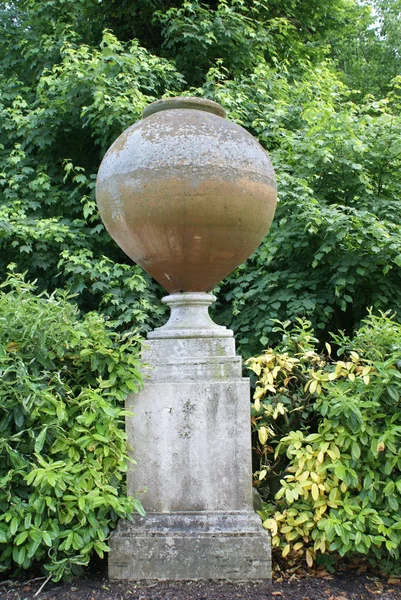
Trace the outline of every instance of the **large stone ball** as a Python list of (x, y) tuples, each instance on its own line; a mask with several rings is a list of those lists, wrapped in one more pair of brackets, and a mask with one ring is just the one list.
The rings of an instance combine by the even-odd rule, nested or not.
[(274, 215), (277, 194), (274, 172), (268, 155), (251, 134), (238, 125), (225, 119), (224, 109), (215, 102), (197, 98), (174, 98), (155, 102), (145, 109), (142, 120), (128, 128), (112, 145), (103, 159), (98, 174), (96, 194), (101, 216), (109, 233), (129, 257), (141, 266), (171, 293), (210, 290), (254, 252), (269, 230)]

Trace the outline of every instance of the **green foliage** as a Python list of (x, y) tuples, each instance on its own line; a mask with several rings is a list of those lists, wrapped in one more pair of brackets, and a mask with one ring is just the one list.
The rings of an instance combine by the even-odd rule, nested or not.
[(235, 330), (243, 355), (257, 352), (259, 345), (278, 340), (272, 334), (274, 319), (284, 320), (307, 316), (316, 328), (326, 332), (344, 329), (350, 332), (365, 315), (367, 306), (398, 311), (400, 306), (401, 225), (398, 208), (401, 186), (401, 120), (396, 82), (392, 94), (382, 101), (368, 100), (359, 106), (349, 100), (349, 92), (327, 64), (313, 71), (306, 69), (301, 76), (280, 72), (260, 63), (251, 75), (238, 81), (226, 80), (223, 71), (213, 71), (205, 94), (222, 102), (233, 118), (254, 133), (271, 154), (278, 181), (279, 204), (270, 233), (253, 256), (220, 285), (218, 318)]
[[(2, 194), (0, 204), (0, 262), (4, 272), (9, 261), (15, 262), (20, 270), (29, 270), (31, 277), (37, 278), (40, 289), (65, 287), (73, 277), (74, 288), (78, 293), (77, 302), (83, 310), (91, 310), (97, 306), (102, 283), (111, 290), (116, 289), (116, 298), (106, 304), (115, 306), (113, 314), (122, 323), (135, 327), (149, 329), (150, 312), (154, 314), (153, 326), (162, 311), (159, 300), (160, 291), (138, 267), (125, 268), (126, 259), (110, 239), (99, 219), (94, 198), (94, 187), (101, 156), (117, 135), (130, 124), (140, 118), (143, 108), (165, 91), (166, 86), (179, 87), (181, 79), (171, 64), (150, 54), (134, 41), (124, 46), (111, 33), (105, 31), (98, 50), (69, 40), (68, 35), (58, 47), (58, 63), (44, 65), (34, 86), (12, 77), (2, 82), (2, 103), (0, 109), (3, 126), (0, 136), (0, 187)], [(121, 294), (117, 292), (127, 280), (136, 297), (144, 291), (144, 304), (134, 299), (135, 307), (128, 306), (129, 293)], [(48, 50), (48, 60), (54, 60), (53, 51)], [(97, 286), (93, 287), (100, 271), (102, 275)], [(134, 281), (137, 285), (136, 291), (132, 289)]]
[(164, 26), (163, 32), (164, 38), (163, 47), (167, 49), (175, 59), (179, 70), (184, 74), (189, 84), (197, 84), (202, 83), (208, 70), (218, 60), (230, 74), (243, 75), (262, 58), (266, 55), (271, 60), (277, 60), (277, 46), (287, 38), (289, 29), (296, 29), (286, 18), (263, 19), (262, 12), (269, 12), (265, 3), (256, 3), (250, 8), (244, 0), (227, 1), (223, 0), (219, 2), (215, 11), (211, 11), (208, 6), (195, 0), (191, 2), (183, 2), (179, 8), (171, 8), (167, 12), (161, 11), (154, 15)]
[[(265, 525), (273, 533), (273, 545), (281, 548), (283, 556), (305, 557), (310, 566), (317, 557), (329, 552), (336, 552), (341, 556), (357, 553), (366, 555), (387, 572), (399, 572), (399, 549), (401, 541), (401, 529), (399, 517), (401, 498), (401, 463), (399, 451), (399, 440), (401, 429), (401, 325), (391, 316), (384, 314), (377, 316), (370, 314), (352, 339), (342, 333), (333, 337), (341, 359), (335, 360), (317, 353), (308, 325), (303, 324), (287, 337), (287, 352), (269, 350), (263, 355), (251, 361), (251, 368), (259, 377), (253, 408), (253, 420), (261, 463), (255, 479), (262, 481), (272, 473), (281, 478), (276, 490), (265, 488), (265, 493), (271, 497), (261, 513)], [(298, 418), (298, 429), (293, 426)]]
[(199, 85), (204, 81), (206, 73), (219, 62), (231, 77), (244, 77), (261, 61), (266, 61), (270, 66), (291, 64), (296, 67), (298, 63), (307, 60), (317, 62), (330, 54), (331, 49), (325, 38), (339, 29), (349, 20), (347, 14), (350, 10), (358, 17), (366, 11), (360, 7), (352, 0), (345, 1), (339, 0), (333, 1), (328, 5), (317, 0), (300, 1), (254, 0), (220, 0), (216, 2), (201, 2), (197, 0), (185, 0), (170, 8), (155, 12), (154, 21), (161, 23), (163, 40), (162, 49), (169, 57), (175, 60), (178, 68), (185, 76), (187, 82), (191, 85)]
[(401, 74), (401, 5), (399, 0), (373, 0), (364, 6), (356, 6), (348, 12), (348, 17), (343, 23), (343, 27), (330, 31), (328, 37), (332, 50), (332, 56), (337, 60), (343, 78), (352, 89), (360, 91), (357, 97), (373, 94), (377, 97), (383, 97), (388, 93), (392, 79)]
[(131, 334), (118, 335), (108, 329), (103, 318), (95, 313), (88, 313), (82, 320), (65, 292), (35, 295), (33, 286), (12, 270), (1, 287), (0, 302), (0, 570), (7, 571), (16, 567), (26, 569), (39, 562), (55, 581), (76, 572), (81, 565), (86, 565), (94, 552), (101, 556), (108, 551), (107, 539), (119, 516), (128, 518), (134, 509), (144, 513), (139, 500), (125, 496), (124, 477), (127, 462), (125, 433), (122, 427), (125, 413), (122, 407), (126, 395), (142, 386), (138, 368), (138, 339)]
[(248, 359), (247, 364), (257, 379), (251, 418), (253, 434), (254, 464), (254, 479), (260, 493), (264, 499), (273, 498), (278, 489), (283, 472), (288, 464), (285, 455), (276, 455), (276, 448), (281, 438), (300, 427), (306, 430), (314, 425), (316, 418), (315, 398), (316, 390), (305, 387), (315, 370), (325, 364), (315, 349), (318, 340), (314, 337), (310, 322), (299, 320), (292, 329), (290, 322), (275, 327), (275, 332), (281, 334), (281, 343), (274, 350), (270, 348), (262, 355)]
[(254, 255), (218, 287), (220, 304), (215, 308), (215, 318), (234, 329), (243, 355), (250, 356), (269, 340), (274, 341), (273, 320), (307, 316), (327, 340), (329, 331), (352, 330), (366, 314), (366, 307), (400, 310), (400, 223), (398, 207), (401, 187), (399, 25), (399, 0), (374, 2), (375, 11), (352, 0), (334, 0), (328, 4), (317, 0), (206, 0), (145, 0), (116, 2), (31, 0), (0, 1), (0, 71), (0, 268), (12, 261), (38, 281), (38, 290), (73, 287), (81, 311), (100, 310), (124, 329), (138, 328), (142, 333), (159, 324), (163, 314), (160, 287), (132, 265), (105, 232), (97, 211), (94, 196), (95, 175), (105, 150), (123, 129), (140, 118), (143, 107), (159, 97), (184, 93), (210, 97), (224, 104), (230, 118), (247, 128), (270, 153), (277, 173), (280, 202), (270, 234)]
[(114, 326), (120, 329), (128, 329), (134, 323), (139, 331), (146, 332), (161, 324), (165, 313), (165, 306), (160, 304), (150, 277), (137, 265), (132, 266), (118, 263), (104, 256), (94, 257), (92, 252), (84, 250), (73, 253), (67, 250), (62, 252), (59, 264), (63, 270), (68, 288), (73, 294), (80, 294), (81, 306), (85, 310), (100, 310), (103, 315), (111, 319)]

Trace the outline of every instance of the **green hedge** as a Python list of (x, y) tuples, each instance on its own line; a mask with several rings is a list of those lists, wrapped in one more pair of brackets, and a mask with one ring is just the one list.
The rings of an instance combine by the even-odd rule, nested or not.
[(0, 571), (26, 569), (38, 562), (55, 581), (77, 571), (87, 563), (94, 551), (101, 557), (108, 549), (107, 540), (119, 517), (128, 517), (134, 509), (143, 512), (140, 502), (134, 498), (127, 498), (124, 486), (124, 474), (127, 463), (123, 405), (126, 395), (140, 387), (141, 379), (138, 369), (138, 339), (133, 336), (116, 334), (98, 313), (90, 313), (82, 318), (66, 293), (43, 294), (35, 295), (35, 286), (11, 270), (0, 294)]

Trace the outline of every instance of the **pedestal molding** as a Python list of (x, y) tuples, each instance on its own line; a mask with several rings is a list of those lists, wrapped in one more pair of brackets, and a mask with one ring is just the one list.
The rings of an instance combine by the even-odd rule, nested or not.
[(135, 580), (234, 580), (238, 581), (261, 580), (271, 579), (271, 555), (269, 534), (261, 528), (260, 520), (255, 513), (246, 511), (220, 512), (149, 513), (145, 518), (134, 516), (133, 520), (120, 523), (110, 542), (113, 559), (109, 566), (109, 575), (110, 579)]
[(228, 338), (233, 336), (233, 332), (225, 327), (217, 325), (211, 318), (208, 312), (209, 306), (215, 302), (216, 298), (214, 295), (202, 292), (185, 292), (178, 294), (172, 294), (163, 298), (162, 301), (170, 307), (171, 311), (170, 317), (168, 321), (165, 325), (154, 330), (147, 335), (147, 339), (163, 339), (172, 338), (176, 339), (185, 338)]

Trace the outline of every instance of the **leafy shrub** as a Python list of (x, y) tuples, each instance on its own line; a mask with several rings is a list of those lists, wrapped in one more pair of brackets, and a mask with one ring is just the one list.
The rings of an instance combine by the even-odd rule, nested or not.
[(82, 320), (65, 292), (35, 295), (33, 284), (25, 282), (23, 277), (11, 271), (0, 292), (0, 569), (6, 571), (17, 566), (26, 569), (34, 563), (41, 563), (48, 574), (55, 580), (76, 572), (80, 565), (86, 565), (93, 551), (102, 557), (108, 549), (106, 541), (119, 516), (128, 518), (134, 509), (143, 512), (140, 502), (134, 498), (127, 498), (124, 489), (124, 472), (126, 468), (126, 436), (121, 426), (124, 417), (123, 400), (129, 392), (137, 390), (141, 383), (137, 360), (138, 340), (131, 334), (119, 335), (110, 331), (103, 317), (89, 312)]
[(94, 191), (96, 176), (104, 151), (124, 129), (141, 118), (143, 107), (160, 97), (187, 93), (216, 99), (227, 109), (229, 118), (248, 129), (270, 153), (277, 174), (280, 202), (270, 233), (253, 256), (222, 282), (215, 312), (218, 321), (234, 329), (242, 355), (249, 357), (272, 339), (272, 320), (307, 316), (327, 340), (329, 331), (350, 330), (366, 315), (366, 307), (397, 311), (401, 305), (401, 223), (398, 209), (401, 190), (400, 41), (399, 0), (376, 1), (374, 10), (353, 0), (330, 0), (330, 11), (322, 1), (234, 0), (139, 0), (135, 2), (0, 0), (0, 121), (0, 272), (4, 274), (10, 260), (38, 280), (38, 289), (73, 288), (79, 308), (85, 312), (96, 309), (119, 322), (120, 329), (139, 328), (143, 333), (160, 324), (162, 290), (121, 252), (104, 229), (97, 210)]
[[(399, 571), (399, 547), (401, 543), (401, 460), (399, 449), (401, 430), (401, 325), (386, 313), (376, 316), (370, 314), (352, 339), (342, 334), (333, 337), (337, 348), (337, 360), (330, 359), (331, 347), (327, 344), (328, 356), (324, 357), (316, 352), (309, 325), (301, 322), (293, 336), (284, 333), (285, 346), (278, 351), (267, 350), (265, 354), (250, 361), (250, 367), (259, 377), (254, 399), (252, 416), (260, 462), (255, 476), (268, 500), (261, 513), (265, 527), (272, 532), (273, 545), (281, 548), (283, 556), (305, 557), (310, 566), (317, 556), (334, 551), (345, 557), (355, 552), (366, 555), (387, 571)], [(269, 489), (264, 482), (271, 473), (281, 480)]]
[(329, 63), (290, 78), (286, 74), (259, 63), (252, 74), (235, 81), (224, 78), (224, 72), (214, 73), (214, 77), (221, 77), (218, 84), (211, 80), (209, 96), (219, 101), (228, 109), (230, 117), (253, 133), (269, 152), (277, 175), (279, 201), (270, 232), (254, 254), (220, 284), (217, 320), (233, 329), (242, 355), (248, 357), (259, 351), (260, 345), (275, 344), (280, 340), (273, 334), (274, 321), (307, 317), (324, 341), (329, 340), (329, 332), (343, 330), (349, 334), (366, 315), (369, 305), (380, 311), (390, 310), (400, 314), (401, 266), (401, 225), (398, 203), (401, 186), (401, 121), (398, 94), (399, 81), (394, 80), (394, 88), (387, 98), (377, 101), (371, 98), (357, 105), (349, 101), (350, 91), (334, 76)]
[(166, 307), (160, 303), (155, 290), (156, 284), (152, 284), (150, 276), (143, 271), (138, 265), (129, 265), (115, 262), (104, 256), (96, 258), (91, 251), (85, 250), (73, 253), (67, 250), (61, 253), (59, 264), (63, 269), (66, 279), (67, 288), (73, 293), (81, 295), (80, 309), (86, 312), (94, 307), (106, 317), (112, 319), (115, 327), (119, 329), (133, 327), (142, 334), (151, 330), (155, 327), (163, 324)]
[[(128, 126), (140, 119), (144, 107), (161, 96), (167, 89), (179, 91), (182, 79), (172, 64), (149, 53), (134, 40), (128, 43), (121, 42), (108, 30), (93, 47), (79, 43), (68, 22), (72, 14), (61, 16), (65, 9), (52, 11), (53, 3), (46, 3), (46, 23), (52, 12), (57, 33), (40, 35), (43, 25), (38, 16), (44, 8), (43, 3), (24, 1), (21, 5), (13, 6), (14, 20), (4, 6), (0, 28), (7, 38), (9, 50), (18, 48), (19, 61), (0, 61), (1, 120), (4, 124), (0, 132), (0, 266), (3, 282), (7, 264), (12, 261), (38, 281), (38, 289), (74, 288), (77, 305), (84, 311), (98, 310), (118, 321), (122, 330), (131, 327), (145, 332), (158, 324), (157, 317), (165, 311), (160, 302), (161, 290), (118, 249), (102, 225), (97, 209), (94, 191), (97, 171), (103, 154), (115, 138)], [(34, 32), (35, 43), (27, 50), (23, 30)], [(16, 17), (19, 23), (18, 27), (13, 26)], [(27, 52), (22, 59), (23, 46)]]

